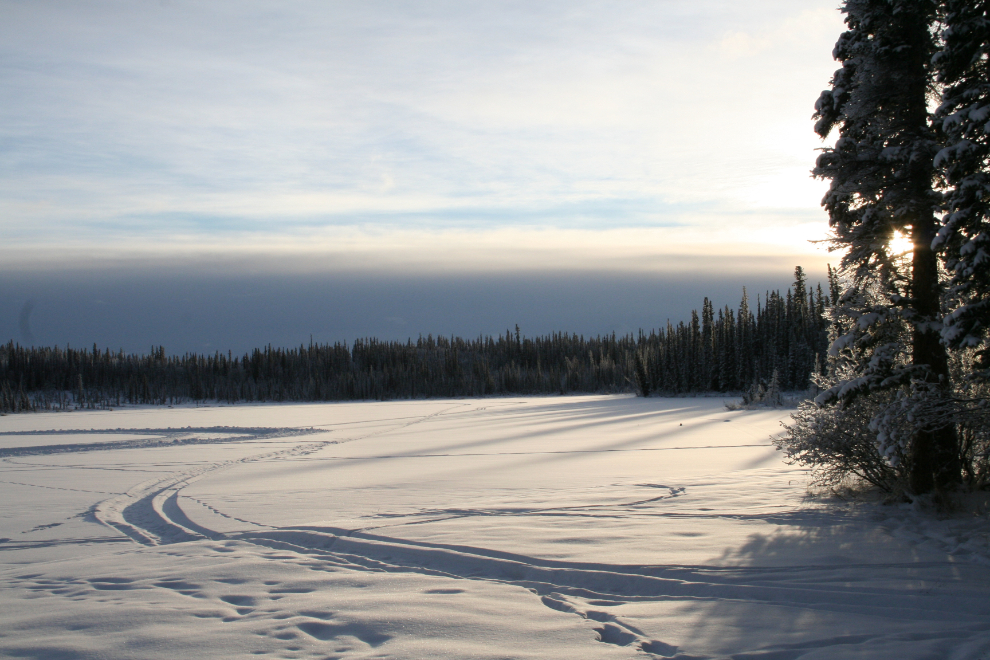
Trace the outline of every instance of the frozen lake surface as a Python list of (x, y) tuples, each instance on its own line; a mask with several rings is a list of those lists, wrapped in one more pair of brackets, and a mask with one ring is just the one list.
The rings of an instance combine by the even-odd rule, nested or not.
[(718, 398), (641, 399), (618, 395), (151, 409), (0, 416), (0, 655), (33, 658), (721, 658), (779, 660), (823, 658), (990, 658), (990, 532), (986, 516), (958, 515), (939, 519), (911, 508), (811, 497), (805, 471), (784, 465), (770, 442), (787, 411), (727, 411)]

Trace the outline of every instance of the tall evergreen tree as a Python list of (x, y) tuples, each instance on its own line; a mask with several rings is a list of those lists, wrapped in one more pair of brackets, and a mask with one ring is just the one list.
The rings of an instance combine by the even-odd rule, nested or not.
[(736, 361), (736, 382), (738, 387), (743, 388), (747, 387), (754, 378), (758, 377), (753, 368), (754, 354), (754, 319), (749, 307), (748, 294), (744, 286), (736, 321), (736, 349), (735, 353)]
[(934, 60), (939, 80), (944, 86), (942, 103), (937, 112), (938, 126), (947, 138), (947, 145), (936, 157), (935, 165), (944, 170), (949, 189), (946, 202), (946, 220), (935, 241), (936, 247), (944, 250), (946, 265), (951, 275), (949, 301), (951, 310), (946, 319), (943, 337), (951, 347), (978, 348), (980, 376), (985, 380), (990, 379), (990, 349), (987, 332), (990, 327), (990, 171), (990, 32), (990, 1), (944, 0), (943, 47)]
[[(949, 387), (947, 356), (939, 334), (941, 294), (936, 256), (931, 246), (937, 230), (936, 213), (941, 199), (935, 188), (934, 156), (941, 149), (932, 126), (927, 97), (934, 81), (932, 58), (936, 51), (934, 24), (939, 6), (935, 0), (845, 0), (843, 10), (848, 30), (841, 35), (832, 54), (842, 65), (816, 104), (816, 132), (824, 139), (838, 128), (836, 146), (823, 149), (813, 173), (832, 182), (822, 204), (829, 213), (835, 244), (846, 251), (841, 266), (852, 276), (854, 285), (842, 298), (855, 320), (854, 333), (839, 340), (833, 349), (850, 346), (856, 351), (847, 355), (853, 369), (852, 375), (819, 397), (823, 403), (837, 398), (847, 402), (864, 393), (892, 387), (911, 387), (915, 396), (938, 395)], [(956, 434), (951, 424), (932, 427), (919, 424), (905, 443), (912, 489), (919, 494), (947, 487), (960, 480)], [(910, 264), (900, 262), (889, 246), (897, 233), (909, 236), (913, 246)], [(904, 341), (896, 330), (900, 323), (909, 329), (910, 341)]]
[(715, 337), (714, 332), (715, 326), (713, 305), (706, 296), (703, 301), (702, 316), (702, 373), (703, 377), (701, 389), (711, 391), (717, 389), (718, 385), (716, 375), (715, 354), (714, 356)]

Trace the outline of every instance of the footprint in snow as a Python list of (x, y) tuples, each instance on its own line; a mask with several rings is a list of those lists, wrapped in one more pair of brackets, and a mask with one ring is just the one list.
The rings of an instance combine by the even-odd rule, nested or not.
[(289, 586), (287, 587), (281, 587), (270, 589), (268, 594), (302, 594), (314, 592), (316, 588), (304, 587), (293, 587)]
[(141, 588), (133, 584), (134, 580), (127, 578), (108, 577), (104, 578), (95, 578), (87, 580), (93, 588), (102, 591), (131, 590)]
[[(644, 639), (644, 633), (631, 626), (619, 622), (616, 617), (606, 612), (595, 610), (582, 611), (569, 602), (566, 597), (558, 593), (553, 593), (541, 597), (541, 602), (546, 606), (557, 611), (576, 614), (588, 620), (603, 623), (601, 627), (592, 628), (598, 634), (598, 641), (618, 646), (636, 646), (644, 652), (656, 656), (669, 658), (678, 656), (678, 647), (658, 640)], [(588, 603), (599, 606), (617, 606), (625, 603), (620, 601), (595, 600)]]
[(627, 646), (635, 642), (640, 641), (638, 637), (624, 628), (613, 623), (605, 623), (603, 627), (594, 629), (599, 635), (599, 641), (619, 646)]
[(321, 621), (308, 621), (297, 624), (297, 628), (311, 637), (323, 641), (327, 641), (344, 637), (353, 637), (372, 647), (376, 647), (388, 641), (391, 637), (360, 623), (328, 623)]
[(544, 605), (552, 609), (563, 612), (568, 613), (584, 615), (572, 605), (564, 600), (557, 594), (553, 594), (549, 596), (542, 596), (541, 600)]
[(201, 591), (201, 585), (181, 580), (164, 580), (154, 583), (154, 586), (171, 590), (186, 596), (198, 598), (203, 598)]
[(642, 644), (641, 649), (645, 652), (663, 657), (675, 657), (678, 653), (679, 647), (662, 642), (658, 640), (651, 640)]
[(255, 605), (256, 601), (254, 597), (246, 595), (229, 595), (227, 596), (221, 596), (220, 600), (232, 605), (239, 606)]
[(220, 597), (220, 600), (235, 607), (235, 611), (242, 616), (253, 612), (256, 601), (255, 597), (244, 595), (229, 595)]
[(301, 616), (327, 621), (333, 618), (333, 612), (309, 611), (300, 611), (298, 614)]

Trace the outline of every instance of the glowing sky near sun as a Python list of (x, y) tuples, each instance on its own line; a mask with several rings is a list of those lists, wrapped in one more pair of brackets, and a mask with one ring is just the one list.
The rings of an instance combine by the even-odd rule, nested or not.
[(392, 230), (457, 243), (473, 232), (496, 243), (507, 228), (527, 234), (526, 243), (555, 244), (554, 230), (598, 232), (640, 227), (666, 230), (648, 235), (656, 244), (740, 243), (739, 252), (759, 252), (759, 243), (805, 252), (804, 240), (822, 235), (821, 184), (808, 178), (817, 143), (809, 120), (814, 99), (835, 67), (829, 55), (842, 21), (832, 1), (686, 2), (424, 2), (217, 2), (206, 5), (178, 0), (158, 3), (88, 2), (5, 2), (0, 9), (0, 141), (0, 212), (8, 257), (71, 247), (165, 250), (221, 240), (231, 250), (269, 245), (310, 250), (366, 239), (369, 249)]

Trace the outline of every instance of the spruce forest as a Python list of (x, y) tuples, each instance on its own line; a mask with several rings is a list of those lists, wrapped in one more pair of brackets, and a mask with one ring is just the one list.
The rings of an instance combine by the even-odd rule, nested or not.
[(287, 349), (268, 346), (240, 356), (229, 354), (168, 356), (163, 346), (154, 348), (146, 355), (126, 354), (122, 351), (49, 347), (21, 347), (12, 341), (0, 347), (0, 412), (108, 408), (125, 404), (169, 404), (196, 401), (246, 402), (317, 401), (564, 393), (635, 392), (644, 395), (742, 391), (754, 398), (783, 390), (806, 390), (813, 375), (825, 370), (830, 315), (840, 292), (834, 271), (829, 270), (829, 291), (808, 288), (804, 271), (798, 266), (793, 285), (784, 293), (773, 291), (757, 297), (755, 307), (744, 289), (738, 309), (715, 309), (706, 297), (700, 313), (693, 311), (690, 320), (646, 333), (587, 337), (564, 333), (525, 338), (518, 327), (501, 335), (469, 339), (426, 336), (404, 342), (361, 338), (352, 343), (314, 344)]

